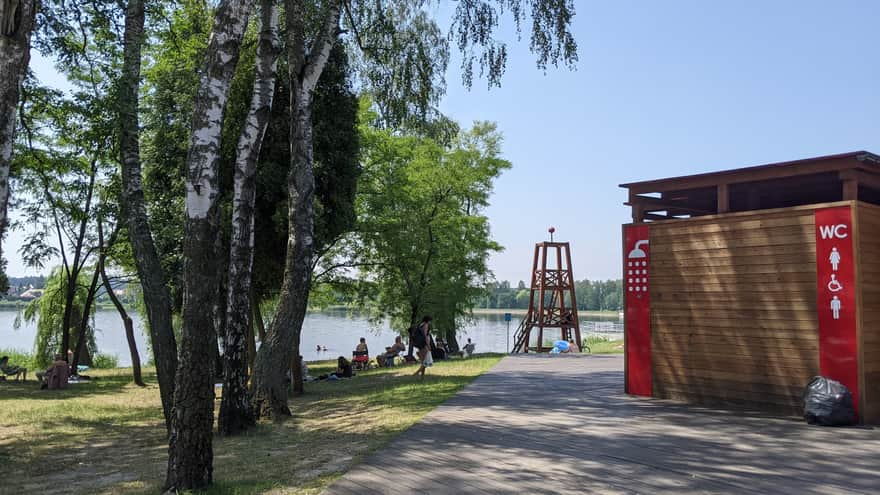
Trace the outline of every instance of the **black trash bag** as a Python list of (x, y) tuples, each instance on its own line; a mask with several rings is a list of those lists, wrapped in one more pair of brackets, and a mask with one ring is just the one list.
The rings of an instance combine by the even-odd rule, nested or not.
[(804, 402), (804, 418), (810, 424), (826, 426), (834, 426), (853, 425), (856, 420), (852, 395), (844, 385), (837, 381), (816, 375), (810, 382), (805, 389), (803, 398)]

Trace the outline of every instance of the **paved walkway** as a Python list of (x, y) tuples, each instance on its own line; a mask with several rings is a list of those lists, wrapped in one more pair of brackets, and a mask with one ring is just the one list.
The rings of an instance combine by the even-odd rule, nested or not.
[(797, 493), (801, 494), (880, 493), (880, 429), (810, 427), (796, 418), (766, 418), (755, 415), (687, 407), (672, 402), (629, 397), (622, 393), (622, 356), (530, 356), (505, 357), (499, 364), (388, 445), (367, 458), (325, 491), (328, 495), (380, 494), (539, 493)]

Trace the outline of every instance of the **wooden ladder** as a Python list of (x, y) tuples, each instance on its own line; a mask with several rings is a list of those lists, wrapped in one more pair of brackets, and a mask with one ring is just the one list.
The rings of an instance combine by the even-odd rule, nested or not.
[(514, 335), (514, 345), (510, 352), (511, 353), (517, 353), (522, 352), (528, 344), (526, 340), (528, 336), (528, 332), (525, 331), (526, 323), (528, 319), (528, 314), (523, 318)]

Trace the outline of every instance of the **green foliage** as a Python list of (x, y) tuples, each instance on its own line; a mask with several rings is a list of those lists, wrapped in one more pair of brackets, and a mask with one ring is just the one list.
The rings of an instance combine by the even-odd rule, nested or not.
[(462, 54), (461, 68), (463, 82), (468, 87), (472, 84), (474, 65), (479, 67), (479, 75), (487, 77), (488, 86), (499, 85), (507, 62), (507, 44), (493, 37), (505, 12), (511, 16), (518, 36), (524, 22), (531, 18), (529, 49), (537, 56), (537, 67), (543, 71), (550, 65), (557, 66), (560, 62), (571, 67), (577, 60), (577, 45), (569, 29), (575, 13), (573, 0), (472, 0), (458, 2), (453, 17), (453, 23), (451, 35)]
[[(575, 281), (575, 287), (578, 310), (597, 311), (621, 311), (623, 301), (622, 280), (591, 281), (585, 280)], [(485, 294), (478, 303), (477, 307), (486, 308), (521, 309), (528, 309), (530, 291), (521, 280), (517, 289), (513, 289), (507, 281), (489, 284)]]
[(172, 4), (166, 4), (163, 16), (168, 19), (169, 27), (157, 28), (154, 34), (155, 42), (146, 46), (145, 53), (149, 62), (143, 72), (144, 80), (142, 157), (144, 174), (143, 186), (147, 202), (153, 239), (163, 268), (167, 276), (174, 306), (179, 309), (182, 303), (182, 282), (183, 270), (182, 247), (184, 231), (184, 169), (190, 136), (193, 104), (199, 80), (199, 73), (211, 28), (212, 13), (207, 4), (197, 0), (185, 0)]
[[(145, 175), (144, 185), (149, 207), (153, 237), (169, 281), (176, 309), (182, 304), (183, 168), (189, 143), (192, 106), (198, 84), (198, 75), (211, 26), (211, 11), (204, 2), (187, 0), (167, 8), (165, 14), (172, 28), (157, 30), (155, 43), (149, 50), (149, 64), (145, 71), (144, 137), (143, 158)], [(313, 106), (315, 174), (316, 245), (318, 253), (354, 226), (354, 195), (359, 174), (357, 117), (358, 104), (349, 80), (351, 72), (345, 50), (339, 45), (333, 49), (315, 92)], [(289, 121), (289, 84), (286, 60), (283, 56), (279, 61), (274, 101), (257, 168), (255, 218), (254, 290), (258, 298), (270, 297), (280, 288), (287, 242), (287, 176), (290, 168)], [(247, 33), (226, 109), (222, 139), (220, 172), (224, 209), (228, 211), (231, 198), (236, 144), (250, 105), (254, 75), (256, 29), (253, 22)], [(229, 243), (224, 229), (224, 245)]]
[[(486, 265), (489, 253), (502, 248), (490, 238), (488, 219), (482, 213), (488, 201), (494, 179), (511, 164), (499, 158), (501, 138), (492, 123), (476, 123), (472, 130), (458, 133), (452, 145), (444, 146), (431, 139), (396, 134), (361, 124), (364, 173), (359, 186), (357, 239), (351, 244), (358, 252), (358, 261), (362, 266), (360, 281), (365, 300), (371, 304), (374, 317), (390, 316), (394, 327), (402, 331), (409, 328), (424, 314), (433, 314), (435, 326), (449, 338), (453, 337), (481, 296), (491, 274)], [(361, 111), (369, 113), (369, 102), (363, 102)], [(371, 122), (369, 115), (364, 115), (361, 122)]]
[[(22, 314), (16, 318), (15, 325), (16, 329), (20, 326), (22, 317), (27, 322), (37, 321), (37, 334), (35, 340), (33, 353), (35, 362), (38, 367), (45, 368), (53, 361), (54, 354), (65, 352), (60, 348), (62, 339), (63, 319), (67, 278), (61, 269), (55, 268), (49, 276), (43, 296), (33, 301), (26, 306)], [(89, 278), (84, 273), (78, 281), (72, 308), (71, 331), (70, 345), (72, 350), (76, 348), (79, 328), (83, 318), (91, 318), (92, 314), (83, 315), (83, 310), (88, 290)], [(97, 350), (94, 335), (94, 328), (89, 324), (86, 329), (85, 353), (90, 356), (94, 355)], [(89, 359), (81, 360), (82, 364), (87, 364)]]
[(449, 59), (449, 42), (442, 30), (423, 8), (426, 2), (414, 2), (407, 0), (392, 0), (379, 2), (351, 2), (343, 21), (344, 27), (352, 32), (353, 36), (349, 37), (350, 52), (356, 54), (359, 79), (363, 88), (374, 99), (378, 112), (373, 117), (376, 123), (384, 127), (398, 129), (423, 135), (431, 135), (427, 127), (439, 117), (436, 107), (445, 91), (445, 74)]
[(92, 367), (99, 369), (112, 369), (118, 367), (118, 356), (101, 353), (99, 353), (94, 356), (92, 361), (93, 363)]
[(622, 280), (616, 280), (594, 281), (587, 280), (579, 281), (575, 281), (575, 288), (577, 295), (579, 309), (620, 311), (623, 306), (623, 289)]
[[(315, 244), (317, 257), (322, 257), (327, 249), (333, 247), (339, 238), (353, 228), (355, 223), (354, 205), (357, 182), (361, 172), (359, 160), (358, 101), (351, 88), (349, 63), (343, 47), (337, 45), (333, 49), (315, 91), (313, 105), (313, 140), (315, 184)], [(289, 126), (290, 118), (288, 101), (289, 81), (286, 69), (280, 67), (272, 111), (258, 164), (256, 182), (257, 191), (255, 225), (254, 289), (259, 298), (271, 297), (281, 286), (287, 242), (287, 178), (290, 168)], [(333, 272), (328, 272), (316, 282), (332, 283)]]
[(360, 141), (358, 126), (359, 102), (352, 89), (349, 81), (351, 69), (343, 46), (335, 44), (315, 91), (313, 106), (313, 144), (315, 156), (315, 236), (316, 252), (320, 253), (340, 237), (354, 228), (356, 220), (355, 207), (355, 195), (361, 168), (359, 159)]
[(600, 354), (608, 354), (623, 353), (623, 340), (614, 340), (603, 336), (595, 335), (590, 335), (582, 339), (581, 351), (585, 353)]

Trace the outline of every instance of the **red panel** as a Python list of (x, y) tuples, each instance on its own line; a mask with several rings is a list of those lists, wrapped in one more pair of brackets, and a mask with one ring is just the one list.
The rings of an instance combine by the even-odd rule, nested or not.
[(851, 207), (845, 206), (815, 210), (817, 271), (817, 300), (819, 333), (820, 374), (843, 383), (851, 392), (857, 409), (859, 396), (858, 385), (858, 350), (856, 316), (856, 292)]
[(625, 302), (626, 376), (625, 391), (630, 394), (646, 396), (652, 396), (650, 307), (649, 286), (650, 251), (649, 246), (649, 227), (644, 224), (624, 227), (624, 294)]

